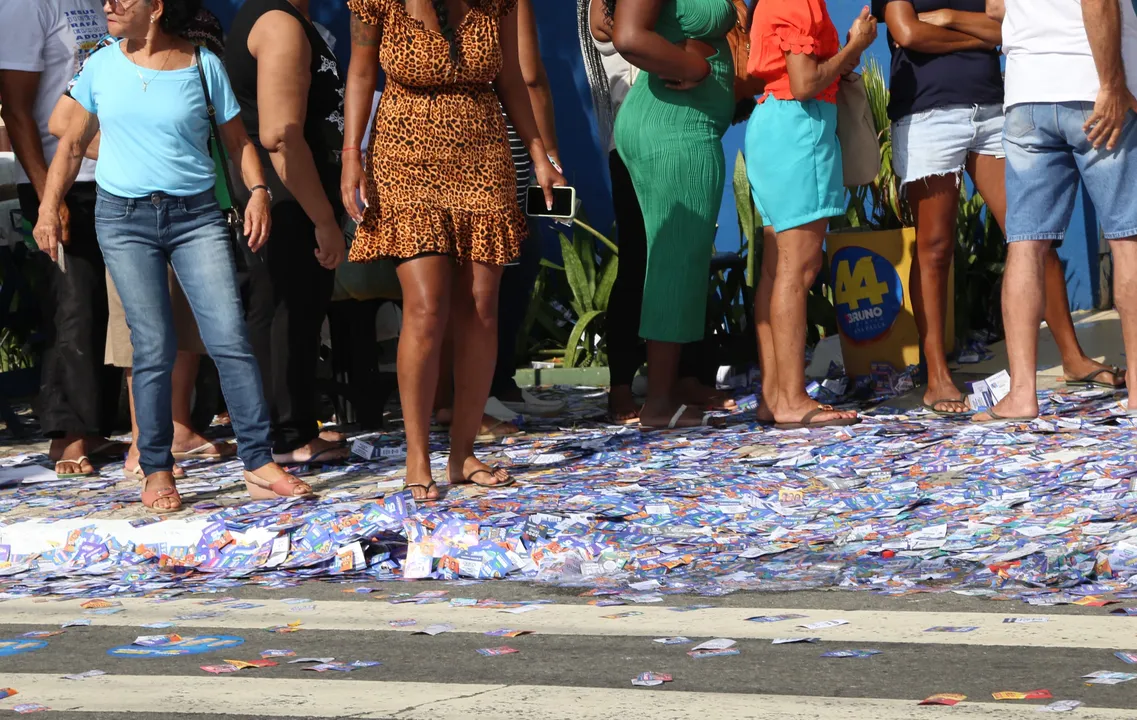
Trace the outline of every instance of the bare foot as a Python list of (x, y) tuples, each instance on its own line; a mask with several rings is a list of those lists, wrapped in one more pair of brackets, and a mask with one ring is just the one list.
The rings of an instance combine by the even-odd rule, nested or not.
[(1089, 382), (1101, 384), (1115, 388), (1126, 387), (1125, 371), (1093, 360), (1084, 356), (1067, 366), (1063, 364), (1064, 376), (1067, 383)]
[(737, 408), (737, 404), (730, 395), (715, 388), (706, 386), (694, 378), (681, 378), (676, 386), (676, 395), (680, 402), (689, 406), (703, 408), (709, 410), (729, 411)]
[(329, 429), (320, 431), (319, 438), (330, 443), (345, 443), (349, 438), (345, 433)]
[(206, 460), (226, 459), (237, 455), (237, 448), (235, 444), (228, 442), (214, 442), (191, 430), (185, 429), (181, 432), (177, 432), (179, 426), (175, 423), (175, 431), (171, 449), (176, 459), (187, 460), (199, 459)]
[(351, 449), (337, 443), (329, 442), (320, 438), (316, 438), (301, 446), (287, 453), (273, 454), (274, 462), (287, 465), (316, 463), (329, 464), (346, 460), (351, 456)]
[(1022, 421), (1031, 420), (1038, 417), (1039, 411), (1036, 394), (1023, 393), (1017, 394), (1014, 391), (998, 403), (990, 411), (986, 411), (973, 416), (972, 422), (979, 423), (997, 422), (1003, 420), (1011, 421), (1016, 420)]
[[(478, 434), (479, 439), (488, 437), (499, 438), (517, 434), (521, 431), (515, 424), (498, 420), (488, 415), (483, 415)], [(448, 427), (452, 424), (453, 412), (449, 407), (435, 411), (435, 422), (442, 427)]]
[(756, 411), (756, 418), (758, 423), (764, 425), (770, 425), (776, 422), (773, 412), (765, 401), (761, 401)]
[(434, 501), (441, 499), (441, 493), (431, 474), (429, 458), (421, 458), (415, 461), (408, 457), (406, 476), (404, 482), (404, 488), (411, 491), (413, 498), (417, 501)]
[(71, 477), (92, 475), (96, 472), (94, 466), (87, 457), (87, 444), (85, 438), (81, 436), (69, 436), (64, 438), (52, 439), (49, 451), (49, 457), (55, 456), (55, 470), (57, 475)]
[(472, 455), (462, 460), (452, 454), (448, 466), (448, 477), (451, 485), (474, 484), (484, 487), (499, 487), (511, 484), (513, 479), (505, 468), (491, 468), (477, 458)]
[(611, 386), (608, 397), (608, 420), (616, 424), (628, 424), (639, 420), (640, 406), (635, 400), (633, 393), (629, 385)]
[(676, 416), (683, 404), (676, 402), (653, 400), (649, 398), (645, 403), (640, 415), (640, 424), (645, 427), (658, 428), (688, 428), (708, 426), (717, 427), (725, 424), (720, 418), (706, 418), (704, 411), (698, 408), (688, 407), (677, 418)]
[(800, 423), (806, 415), (820, 408), (823, 411), (809, 419), (809, 425), (818, 425), (836, 420), (852, 420), (857, 419), (858, 415), (855, 411), (840, 411), (821, 405), (803, 392), (800, 396), (795, 398), (790, 402), (780, 403), (778, 407), (771, 408), (777, 424), (789, 424)]
[(943, 414), (964, 414), (972, 412), (964, 393), (956, 387), (949, 375), (942, 378), (933, 379), (929, 378), (927, 389), (922, 400), (926, 406), (933, 407), (935, 412)]

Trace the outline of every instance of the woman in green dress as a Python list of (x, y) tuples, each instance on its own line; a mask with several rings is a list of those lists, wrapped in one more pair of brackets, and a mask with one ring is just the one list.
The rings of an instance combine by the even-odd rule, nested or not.
[(675, 397), (681, 344), (703, 339), (710, 268), (716, 225), (725, 179), (725, 162), (721, 141), (734, 115), (734, 62), (725, 36), (738, 20), (733, 0), (618, 0), (605, 0), (614, 20), (613, 41), (621, 56), (644, 72), (629, 93), (616, 120), (614, 132), (619, 153), (627, 165), (644, 213), (648, 244), (648, 255), (640, 333), (648, 342), (648, 395), (640, 416), (642, 425), (654, 427), (688, 427), (706, 424), (702, 411), (690, 410)]

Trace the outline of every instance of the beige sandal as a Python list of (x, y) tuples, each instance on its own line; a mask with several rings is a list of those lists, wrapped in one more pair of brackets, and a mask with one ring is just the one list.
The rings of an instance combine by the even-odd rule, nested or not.
[[(151, 509), (160, 514), (172, 513), (181, 510), (182, 506), (182, 502), (177, 490), (176, 486), (166, 487), (153, 491), (146, 489), (151, 478), (156, 477), (156, 473), (148, 477), (144, 477), (141, 482), (142, 487), (141, 500), (144, 506)], [(176, 500), (177, 506), (170, 508), (157, 506), (157, 502), (165, 498), (172, 498)], [(147, 497), (149, 493), (149, 501)]]
[[(257, 500), (285, 498), (309, 497), (315, 494), (311, 486), (300, 479), (290, 474), (272, 484), (249, 471), (244, 471), (244, 478), (246, 487), (251, 498)], [(298, 492), (302, 487), (307, 489)]]
[[(55, 463), (55, 471), (57, 478), (61, 480), (94, 477), (98, 475), (98, 470), (83, 471), (82, 466), (84, 462), (90, 463), (90, 459), (85, 455), (77, 459), (61, 459)], [(78, 467), (79, 472), (71, 473), (60, 473), (60, 465), (74, 465)]]

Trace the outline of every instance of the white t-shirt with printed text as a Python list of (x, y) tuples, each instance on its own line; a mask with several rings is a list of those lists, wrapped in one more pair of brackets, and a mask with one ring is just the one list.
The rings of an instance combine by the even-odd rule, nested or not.
[[(50, 165), (59, 142), (48, 130), (49, 118), (58, 101), (64, 94), (69, 82), (79, 70), (86, 56), (108, 32), (101, 1), (95, 0), (0, 0), (0, 69), (41, 73), (33, 111), (38, 126), (46, 161)], [(94, 161), (84, 160), (77, 181), (90, 181), (94, 179)], [(22, 168), (18, 168), (18, 183), (27, 183), (28, 179)]]

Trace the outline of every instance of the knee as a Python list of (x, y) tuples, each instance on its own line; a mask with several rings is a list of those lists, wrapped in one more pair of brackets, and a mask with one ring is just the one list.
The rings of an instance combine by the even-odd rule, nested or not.
[(440, 335), (448, 320), (448, 312), (443, 298), (437, 297), (416, 297), (414, 298), (405, 298), (403, 307), (402, 328), (402, 333), (407, 334), (425, 336), (437, 333)]
[(136, 373), (155, 370), (164, 371), (172, 370), (177, 354), (176, 335), (173, 328), (131, 328), (131, 340), (133, 347), (133, 368)]
[(953, 227), (945, 225), (935, 225), (930, 228), (920, 230), (917, 239), (917, 248), (920, 265), (939, 266), (946, 267), (951, 261), (954, 255), (955, 247), (955, 232)]
[(801, 271), (805, 287), (808, 288), (812, 286), (816, 279), (823, 265), (823, 254), (819, 251), (805, 256), (802, 259)]
[(499, 294), (497, 287), (491, 287), (479, 288), (475, 287), (472, 293), (473, 301), (470, 312), (475, 322), (484, 327), (489, 327), (496, 324), (498, 316)]

